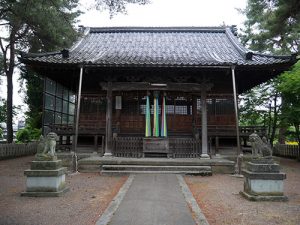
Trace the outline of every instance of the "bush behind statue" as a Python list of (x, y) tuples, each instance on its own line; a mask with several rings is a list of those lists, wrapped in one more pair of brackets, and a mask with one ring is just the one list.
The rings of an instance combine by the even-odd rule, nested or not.
[(34, 128), (28, 127), (26, 127), (23, 129), (18, 130), (17, 134), (16, 135), (17, 143), (27, 143), (34, 140), (38, 140), (41, 134), (41, 129)]

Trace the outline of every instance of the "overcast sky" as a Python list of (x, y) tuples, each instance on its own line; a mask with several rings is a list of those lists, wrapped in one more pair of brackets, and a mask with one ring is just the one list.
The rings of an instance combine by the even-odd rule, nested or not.
[[(127, 7), (128, 15), (122, 15), (120, 14), (109, 20), (109, 15), (107, 11), (101, 13), (95, 10), (89, 10), (86, 14), (81, 16), (80, 24), (87, 26), (218, 26), (224, 23), (227, 25), (239, 25), (243, 22), (244, 18), (236, 9), (239, 8), (244, 9), (246, 5), (246, 0), (150, 0), (152, 3), (146, 5), (128, 4)], [(91, 8), (93, 0), (81, 0), (84, 9), (87, 10)]]
[[(237, 25), (240, 29), (245, 17), (237, 12), (236, 8), (244, 9), (246, 5), (246, 0), (149, 0), (152, 2), (146, 5), (130, 4), (127, 5), (127, 15), (119, 14), (110, 20), (108, 11), (104, 11), (100, 12), (94, 9), (93, 4), (94, 0), (80, 0), (81, 5), (80, 9), (86, 13), (81, 15), (79, 19), (78, 25), (82, 25), (90, 27), (113, 26), (219, 26), (223, 24), (230, 25)], [(18, 92), (20, 88), (17, 79), (18, 75), (14, 74), (14, 105), (23, 105), (23, 94)], [(2, 79), (2, 85), (0, 85), (0, 96), (6, 98), (6, 82), (4, 76)]]

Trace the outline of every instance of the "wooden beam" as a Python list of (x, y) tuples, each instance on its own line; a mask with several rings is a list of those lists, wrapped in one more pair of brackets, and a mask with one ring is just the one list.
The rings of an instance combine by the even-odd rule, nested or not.
[[(197, 83), (173, 83), (157, 84), (145, 82), (115, 82), (113, 83), (112, 84), (112, 91), (135, 91), (139, 90), (144, 91), (156, 91), (154, 90), (163, 91), (171, 91), (192, 92), (199, 92), (204, 89), (207, 91), (211, 90), (212, 84), (210, 83), (205, 83), (201, 84)], [(102, 83), (101, 81), (100, 86), (103, 90), (107, 90), (107, 83)]]

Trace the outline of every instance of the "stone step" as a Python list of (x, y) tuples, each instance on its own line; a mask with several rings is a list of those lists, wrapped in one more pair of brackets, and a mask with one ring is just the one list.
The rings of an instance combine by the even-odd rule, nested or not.
[(96, 164), (78, 164), (78, 171), (84, 173), (95, 172), (99, 172), (101, 170), (101, 166)]
[(154, 171), (156, 170), (161, 171), (159, 170), (168, 171), (187, 170), (190, 171), (211, 171), (211, 167), (209, 166), (165, 166), (147, 165), (103, 165), (102, 168), (102, 170), (142, 170), (147, 171), (149, 170)]
[(212, 171), (211, 166), (166, 166), (144, 165), (103, 165), (102, 168), (102, 174), (108, 174), (139, 173), (168, 173), (187, 174), (210, 175), (211, 175)]
[(193, 175), (210, 176), (212, 175), (212, 172), (204, 171), (137, 171), (123, 170), (117, 171), (119, 170), (102, 170), (101, 173), (103, 175), (121, 175), (138, 174), (178, 174)]
[[(152, 171), (152, 169), (149, 169), (149, 166), (163, 167), (167, 167), (172, 168), (177, 167), (177, 168), (181, 166), (181, 168), (188, 167), (188, 168), (193, 167), (197, 168), (198, 166), (203, 168), (208, 167), (213, 173), (232, 174), (234, 171), (234, 163), (235, 162), (220, 158), (206, 159), (192, 158), (186, 159), (188, 158), (174, 158), (176, 159), (170, 158), (133, 158), (111, 157), (103, 157), (94, 156), (78, 160), (78, 168), (79, 172), (100, 172), (102, 167), (109, 167), (113, 165), (121, 166), (125, 166), (129, 167), (132, 166), (141, 168), (148, 167), (147, 169)], [(115, 168), (115, 170), (121, 171), (121, 169)], [(181, 171), (186, 171), (186, 169), (181, 169)]]

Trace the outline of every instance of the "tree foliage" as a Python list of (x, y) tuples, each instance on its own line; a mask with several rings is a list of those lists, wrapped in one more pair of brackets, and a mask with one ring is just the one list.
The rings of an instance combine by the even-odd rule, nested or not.
[(25, 128), (18, 130), (17, 135), (16, 133), (16, 138), (18, 143), (27, 143), (34, 140), (38, 140), (41, 134), (41, 129), (33, 128), (29, 127), (25, 127)]
[[(247, 5), (245, 10), (241, 10), (247, 18), (244, 24), (245, 28), (240, 36), (242, 42), (252, 50), (266, 53), (285, 54), (296, 53), (300, 51), (300, 2), (297, 0), (248, 0)], [(248, 125), (261, 123), (264, 117), (268, 128), (268, 134), (272, 142), (275, 138), (275, 135), (279, 125), (280, 129), (280, 135), (279, 139), (283, 141), (283, 135), (286, 128), (286, 121), (281, 119), (281, 114), (285, 109), (285, 104), (280, 104), (285, 101), (285, 97), (282, 98), (281, 93), (278, 87), (282, 80), (280, 79), (273, 79), (273, 81), (259, 85), (243, 95), (243, 99), (248, 99), (247, 101), (243, 101), (245, 105), (242, 107), (241, 114), (242, 122)]]
[(277, 88), (281, 91), (283, 96), (285, 100), (284, 102), (284, 106), (282, 112), (282, 117), (288, 125), (294, 126), (295, 130), (294, 135), (299, 145), (300, 141), (300, 130), (299, 132), (300, 126), (300, 61), (297, 62), (291, 70), (284, 73), (282, 75), (280, 78), (280, 83)]
[(269, 137), (271, 146), (275, 140), (276, 130), (279, 124), (280, 104), (279, 98), (280, 94), (274, 86), (274, 84), (278, 83), (278, 79), (274, 79), (260, 85), (252, 89), (245, 93), (241, 96), (240, 119), (241, 125), (252, 126), (265, 126), (267, 129), (267, 133)]
[(6, 103), (5, 99), (1, 98), (0, 99), (0, 123), (5, 122), (6, 122)]
[(243, 31), (245, 34), (240, 37), (244, 43), (250, 46), (250, 48), (256, 51), (264, 51), (284, 53), (297, 52), (300, 50), (300, 0), (248, 0), (246, 9), (241, 11), (246, 15), (247, 19), (244, 24), (245, 28)]
[[(5, 124), (7, 120), (7, 101), (5, 99), (1, 98), (0, 99), (0, 123), (4, 122)], [(18, 111), (20, 110), (20, 106), (18, 105), (14, 105), (13, 108), (13, 116), (16, 116)]]
[(2, 32), (0, 38), (0, 47), (3, 58), (3, 65), (4, 73), (7, 79), (7, 139), (9, 143), (13, 140), (12, 116), (13, 104), (12, 100), (13, 86), (12, 80), (15, 67), (17, 66), (16, 56), (19, 51), (28, 51), (29, 49), (44, 50), (48, 51), (62, 46), (67, 47), (70, 43), (76, 39), (77, 34), (73, 26), (75, 20), (80, 13), (76, 8), (78, 4), (78, 0), (51, 0), (47, 1), (41, 0), (0, 0), (0, 29), (3, 31), (5, 26), (7, 35), (5, 37), (5, 32)]
[(126, 14), (127, 12), (127, 4), (131, 3), (133, 4), (137, 4), (144, 5), (149, 3), (151, 1), (149, 0), (95, 0), (96, 8), (101, 11), (105, 10), (109, 10), (109, 13), (111, 18), (117, 14), (120, 13)]
[(29, 110), (25, 113), (26, 117), (26, 124), (32, 128), (40, 128), (42, 127), (42, 123), (43, 101), (43, 79), (34, 72), (30, 70), (29, 69), (28, 71), (26, 67), (21, 67), (20, 71), (21, 69), (20, 78), (22, 83), (25, 88), (26, 95), (24, 101), (27, 105)]

